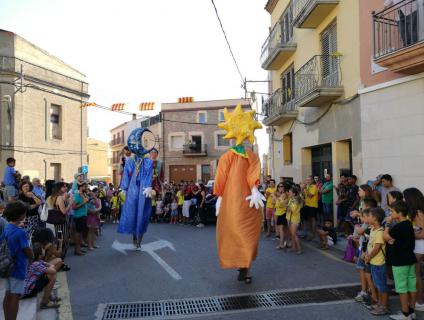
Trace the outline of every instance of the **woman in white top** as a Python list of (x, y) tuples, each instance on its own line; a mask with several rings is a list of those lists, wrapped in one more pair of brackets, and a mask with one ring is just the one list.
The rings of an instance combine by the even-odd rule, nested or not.
[(423, 288), (423, 283), (421, 277), (421, 263), (424, 257), (424, 196), (418, 189), (414, 188), (409, 188), (404, 190), (403, 194), (409, 210), (409, 217), (413, 224), (415, 232), (415, 249), (414, 251), (417, 259), (416, 270), (417, 288), (416, 301), (416, 305), (415, 310), (420, 311), (424, 311)]

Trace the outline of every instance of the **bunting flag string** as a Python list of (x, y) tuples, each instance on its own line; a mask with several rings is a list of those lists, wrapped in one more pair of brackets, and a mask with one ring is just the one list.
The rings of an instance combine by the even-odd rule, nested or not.
[(145, 103), (140, 103), (139, 107), (139, 111), (147, 111), (154, 110), (154, 107), (155, 103), (153, 102), (143, 102)]
[(111, 108), (112, 111), (123, 111), (125, 109), (125, 105), (127, 104), (124, 103), (116, 103), (112, 105)]
[(97, 105), (96, 103), (92, 102), (85, 102), (87, 103), (82, 103), (81, 106), (81, 108), (89, 107), (93, 106), (91, 107), (96, 107)]

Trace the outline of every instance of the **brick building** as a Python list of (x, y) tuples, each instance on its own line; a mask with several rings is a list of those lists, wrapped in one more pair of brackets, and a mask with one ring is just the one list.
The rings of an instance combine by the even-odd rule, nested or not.
[(163, 103), (161, 106), (161, 123), (162, 125), (160, 137), (161, 144), (160, 157), (164, 164), (165, 180), (177, 182), (184, 180), (203, 181), (205, 184), (209, 179), (213, 179), (219, 157), (232, 146), (233, 141), (224, 139), (226, 132), (217, 127), (218, 123), (224, 121), (224, 108), (233, 109), (239, 102), (246, 109), (250, 108), (249, 100), (241, 99), (235, 99), (204, 101), (193, 101), (188, 99), (189, 102), (184, 102), (181, 98), (178, 103)]

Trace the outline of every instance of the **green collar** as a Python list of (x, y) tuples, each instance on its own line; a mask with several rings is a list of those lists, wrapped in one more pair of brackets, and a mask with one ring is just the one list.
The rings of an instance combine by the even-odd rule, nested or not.
[(231, 148), (230, 150), (236, 154), (242, 157), (247, 158), (248, 158), (248, 154), (247, 154), (245, 149), (243, 145), (239, 144), (240, 145), (237, 145)]

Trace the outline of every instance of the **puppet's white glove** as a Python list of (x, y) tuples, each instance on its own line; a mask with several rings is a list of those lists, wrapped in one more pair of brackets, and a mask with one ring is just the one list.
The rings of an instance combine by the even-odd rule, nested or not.
[(216, 216), (218, 216), (221, 204), (222, 197), (220, 196), (219, 196), (216, 202)]
[(153, 192), (151, 187), (146, 187), (148, 188), (144, 188), (143, 193), (146, 197), (147, 198), (152, 198), (152, 192)]
[(245, 199), (248, 201), (250, 201), (250, 205), (251, 209), (254, 205), (256, 209), (259, 209), (259, 207), (264, 207), (264, 201), (266, 201), (266, 199), (259, 191), (256, 186), (252, 188), (252, 194)]

